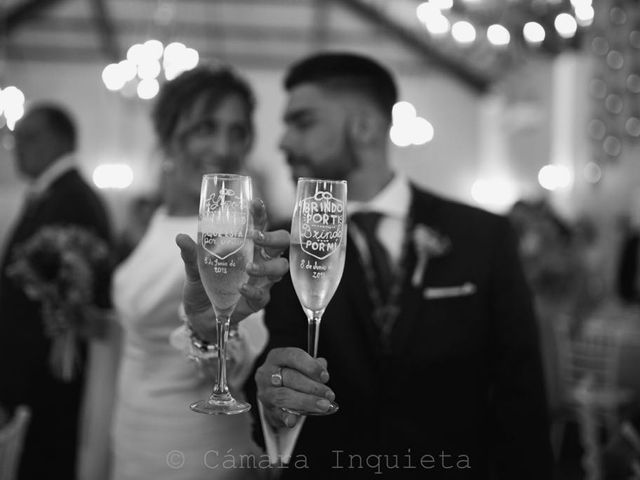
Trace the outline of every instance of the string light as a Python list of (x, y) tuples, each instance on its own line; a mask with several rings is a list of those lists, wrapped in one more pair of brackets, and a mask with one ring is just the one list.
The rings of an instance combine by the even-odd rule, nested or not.
[(490, 179), (479, 179), (474, 182), (471, 188), (471, 195), (474, 201), (486, 208), (496, 211), (500, 211), (505, 210), (514, 203), (517, 197), (517, 191), (514, 185), (510, 180), (503, 178), (494, 178)]
[(450, 10), (453, 6), (453, 0), (430, 0), (429, 4), (430, 3), (440, 10)]
[(0, 87), (0, 119), (12, 132), (15, 127), (16, 122), (24, 115), (24, 109), (25, 97), (22, 91), (18, 88), (12, 85), (10, 85), (3, 89)]
[(544, 166), (539, 170), (538, 177), (538, 181), (541, 186), (547, 190), (553, 191), (571, 186), (571, 173), (568, 168), (561, 165), (553, 165), (549, 164)]
[(431, 17), (424, 23), (428, 31), (433, 35), (443, 35), (449, 32), (451, 26), (449, 21), (443, 14), (439, 14)]
[(559, 35), (563, 38), (569, 38), (573, 37), (576, 33), (577, 29), (577, 23), (575, 18), (571, 15), (567, 13), (561, 13), (555, 18), (554, 25)]
[(523, 28), (523, 34), (526, 40), (530, 43), (534, 44), (538, 44), (544, 41), (546, 33), (542, 25), (536, 22), (527, 22)]
[(423, 2), (416, 7), (416, 16), (422, 23), (426, 23), (430, 17), (437, 15), (441, 15), (441, 11), (433, 4), (430, 2)]
[(402, 101), (395, 104), (392, 111), (392, 116), (393, 122), (389, 134), (391, 140), (396, 146), (403, 147), (414, 145), (418, 146), (423, 145), (431, 141), (434, 136), (434, 129), (431, 123), (427, 120), (417, 115), (415, 107), (409, 102)]
[(447, 5), (441, 1), (442, 5), (429, 1), (431, 2), (425, 2), (419, 5), (416, 9), (416, 14), (418, 18), (432, 35), (441, 35), (447, 33), (450, 29), (450, 22), (441, 12), (441, 7)]
[(592, 0), (570, 0), (571, 5), (574, 9), (590, 7), (592, 6)]
[(493, 24), (488, 27), (487, 32), (487, 38), (489, 42), (496, 46), (504, 46), (510, 44), (510, 34), (508, 30), (503, 26), (499, 24)]
[(95, 168), (92, 177), (94, 184), (101, 189), (124, 189), (129, 187), (133, 182), (134, 175), (130, 165), (119, 163), (114, 164), (101, 164)]
[(595, 14), (593, 6), (589, 5), (582, 5), (574, 6), (574, 11), (577, 21), (580, 26), (585, 27), (590, 26), (593, 22)]
[(476, 38), (476, 31), (474, 26), (470, 23), (466, 21), (457, 21), (451, 28), (451, 32), (454, 39), (458, 42), (464, 44), (468, 44), (474, 42)]
[(159, 82), (154, 78), (147, 78), (140, 81), (137, 86), (137, 94), (139, 98), (146, 100), (153, 98), (159, 91)]
[[(428, 0), (419, 4), (416, 9), (416, 15), (418, 19), (433, 37), (442, 37), (449, 32), (457, 43), (466, 46), (475, 42), (483, 28), (477, 28), (469, 17), (465, 18), (465, 11), (452, 10), (454, 0)], [(555, 42), (558, 38), (565, 39), (570, 39), (576, 36), (579, 27), (587, 27), (593, 23), (594, 15), (593, 0), (571, 0), (572, 12), (563, 11), (563, 0), (546, 0), (559, 11), (554, 20), (554, 24), (557, 35), (552, 36), (549, 45), (545, 43), (544, 47), (554, 52), (558, 50)], [(528, 22), (518, 25), (510, 25), (492, 24), (486, 30), (486, 40), (495, 47), (503, 48), (511, 44), (514, 39), (519, 42), (522, 37), (529, 44), (538, 45), (543, 43), (552, 27), (546, 26), (546, 17), (544, 25), (531, 17)], [(614, 14), (614, 21), (620, 23), (625, 18), (623, 10), (621, 14)], [(513, 35), (514, 29), (522, 29), (522, 35)], [(640, 45), (640, 35), (637, 43)], [(480, 0), (474, 0), (475, 4)]]

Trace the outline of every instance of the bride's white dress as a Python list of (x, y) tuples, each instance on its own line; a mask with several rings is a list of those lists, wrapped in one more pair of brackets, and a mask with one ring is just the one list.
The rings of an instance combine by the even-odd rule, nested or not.
[[(244, 468), (224, 468), (233, 465), (240, 467), (247, 464), (246, 455), (255, 454), (258, 461), (261, 453), (251, 440), (251, 414), (209, 416), (192, 412), (189, 408), (190, 403), (209, 396), (213, 380), (202, 378), (197, 366), (169, 344), (170, 333), (181, 324), (178, 314), (184, 278), (184, 267), (174, 240), (177, 233), (195, 234), (197, 217), (169, 217), (161, 210), (153, 218), (148, 231), (138, 247), (117, 270), (114, 277), (114, 302), (121, 319), (124, 332), (124, 342), (119, 373), (113, 432), (113, 480), (167, 479), (178, 480), (252, 478), (256, 473)], [(266, 340), (266, 331), (259, 317), (242, 321), (240, 328), (246, 340), (247, 359), (252, 362)], [(235, 455), (237, 462), (230, 459), (229, 454)], [(233, 392), (236, 397), (242, 393)]]

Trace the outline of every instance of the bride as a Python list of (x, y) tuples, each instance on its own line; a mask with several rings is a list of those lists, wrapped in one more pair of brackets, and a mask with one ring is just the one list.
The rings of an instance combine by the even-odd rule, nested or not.
[[(222, 459), (232, 455), (237, 458), (262, 454), (251, 438), (251, 415), (211, 416), (197, 414), (189, 410), (189, 403), (208, 397), (213, 381), (210, 374), (215, 368), (190, 361), (182, 352), (170, 345), (169, 336), (182, 324), (178, 313), (185, 279), (184, 266), (173, 239), (180, 233), (196, 234), (201, 177), (208, 172), (241, 172), (253, 139), (252, 115), (255, 102), (249, 85), (229, 68), (200, 66), (165, 84), (152, 113), (153, 126), (164, 157), (162, 185), (163, 204), (153, 216), (147, 231), (135, 250), (117, 269), (114, 276), (113, 299), (123, 333), (113, 418), (111, 479), (115, 480), (154, 479), (248, 479), (259, 474), (245, 468), (222, 468)], [(251, 364), (266, 342), (266, 331), (260, 318), (254, 315), (240, 323), (238, 339), (229, 347), (232, 352), (230, 382), (235, 398), (242, 398), (241, 387), (251, 369)], [(99, 462), (94, 459), (83, 466), (85, 478), (96, 478)]]

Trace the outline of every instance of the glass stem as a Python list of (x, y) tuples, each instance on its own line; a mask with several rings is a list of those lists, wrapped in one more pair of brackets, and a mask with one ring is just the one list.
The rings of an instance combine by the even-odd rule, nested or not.
[(213, 391), (213, 395), (227, 395), (229, 392), (227, 384), (226, 371), (226, 356), (227, 342), (229, 330), (230, 316), (218, 317), (216, 320), (216, 324), (218, 355), (218, 380), (215, 385)]
[(322, 312), (313, 312), (309, 318), (308, 333), (308, 353), (315, 358), (317, 356), (318, 344), (319, 329), (322, 316)]

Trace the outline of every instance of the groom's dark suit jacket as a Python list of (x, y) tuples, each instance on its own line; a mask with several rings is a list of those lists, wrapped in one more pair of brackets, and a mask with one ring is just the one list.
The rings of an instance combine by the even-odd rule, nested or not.
[[(19, 474), (20, 479), (62, 478), (75, 479), (76, 443), (81, 395), (84, 379), (84, 371), (73, 381), (68, 384), (58, 380), (51, 375), (48, 358), (51, 342), (45, 335), (39, 305), (27, 298), (20, 286), (7, 276), (7, 268), (13, 260), (13, 254), (15, 247), (25, 242), (43, 227), (53, 225), (77, 225), (85, 227), (108, 242), (110, 235), (107, 214), (101, 201), (76, 170), (70, 170), (61, 176), (31, 205), (24, 210), (7, 242), (1, 265), (0, 277), (0, 403), (6, 408), (11, 409), (20, 404), (28, 405), (32, 411), (32, 419), (28, 431)], [(98, 292), (97, 302), (105, 306), (108, 302), (108, 285), (104, 285)]]
[[(528, 289), (521, 270), (513, 234), (507, 219), (412, 188), (412, 208), (414, 224), (424, 224), (450, 239), (451, 247), (447, 254), (430, 259), (419, 288), (410, 285), (416, 262), (415, 249), (406, 269), (399, 317), (390, 336), (391, 351), (384, 352), (372, 320), (371, 305), (357, 249), (352, 242), (348, 243), (345, 268), (341, 283), (326, 311), (320, 328), (319, 355), (327, 359), (331, 386), (341, 409), (329, 417), (307, 417), (293, 454), (291, 466), (283, 471), (285, 478), (400, 478), (538, 480), (551, 479), (547, 417), (537, 330)], [(296, 346), (306, 350), (306, 320), (288, 275), (272, 289), (272, 298), (266, 310), (266, 322), (270, 336), (268, 347), (256, 365), (262, 365), (266, 352), (275, 347)], [(452, 296), (425, 298), (444, 291)], [(462, 289), (432, 290), (467, 285)]]

